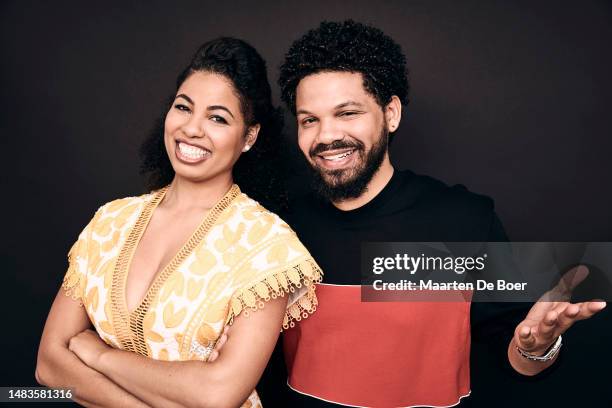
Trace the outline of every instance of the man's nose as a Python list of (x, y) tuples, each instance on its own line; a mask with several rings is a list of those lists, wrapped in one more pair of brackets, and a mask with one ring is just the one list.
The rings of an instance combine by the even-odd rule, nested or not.
[(320, 123), (319, 131), (317, 135), (317, 142), (323, 144), (330, 144), (335, 141), (344, 139), (344, 133), (341, 128), (331, 121), (327, 120), (322, 120)]

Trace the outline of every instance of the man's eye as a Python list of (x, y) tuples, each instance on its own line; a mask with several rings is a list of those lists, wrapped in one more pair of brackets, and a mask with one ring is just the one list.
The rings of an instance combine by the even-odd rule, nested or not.
[(214, 115), (210, 117), (210, 121), (211, 120), (214, 122), (222, 124), (227, 124), (227, 122), (222, 116), (216, 115)]
[(338, 116), (344, 117), (357, 115), (360, 112), (352, 111), (343, 111), (345, 112), (340, 112)]
[(317, 120), (315, 118), (309, 117), (307, 118), (306, 118), (301, 121), (302, 125), (308, 125), (313, 123)]
[(177, 110), (185, 112), (190, 112), (190, 108), (187, 106), (183, 104), (175, 104), (174, 106)]

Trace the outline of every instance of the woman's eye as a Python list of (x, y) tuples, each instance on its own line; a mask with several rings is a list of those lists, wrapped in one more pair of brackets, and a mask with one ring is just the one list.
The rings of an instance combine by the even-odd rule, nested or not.
[(214, 115), (210, 117), (211, 120), (217, 123), (223, 124), (227, 124), (228, 123), (223, 117), (216, 115)]
[(175, 104), (174, 106), (177, 110), (185, 112), (190, 112), (190, 111), (189, 107), (183, 104)]

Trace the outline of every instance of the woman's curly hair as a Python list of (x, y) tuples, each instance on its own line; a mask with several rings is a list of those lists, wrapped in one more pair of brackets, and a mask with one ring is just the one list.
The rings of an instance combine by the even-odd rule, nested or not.
[[(245, 193), (271, 210), (276, 211), (286, 208), (287, 196), (284, 180), (286, 166), (282, 133), (283, 121), (282, 111), (272, 105), (270, 86), (267, 77), (265, 61), (251, 45), (239, 39), (223, 37), (204, 43), (197, 51), (189, 64), (177, 78), (176, 86), (177, 90), (190, 75), (196, 72), (209, 72), (223, 75), (231, 81), (239, 98), (242, 113), (247, 127), (257, 124), (261, 126), (257, 140), (249, 152), (241, 155), (233, 169), (233, 179)], [(141, 173), (147, 177), (147, 188), (158, 189), (170, 183), (175, 175), (164, 145), (164, 123), (166, 114), (174, 100), (173, 95), (165, 104), (163, 114), (158, 120), (154, 129), (142, 145), (140, 151), (142, 159)]]
[(335, 71), (357, 72), (363, 75), (365, 89), (374, 96), (378, 104), (383, 108), (395, 94), (405, 106), (408, 102), (409, 87), (405, 57), (399, 45), (377, 28), (350, 20), (340, 22), (322, 22), (318, 28), (311, 30), (294, 42), (285, 56), (285, 62), (281, 65), (278, 83), (281, 89), (281, 97), (284, 102), (295, 115), (296, 109), (295, 102), (297, 86), (304, 77), (318, 72)]

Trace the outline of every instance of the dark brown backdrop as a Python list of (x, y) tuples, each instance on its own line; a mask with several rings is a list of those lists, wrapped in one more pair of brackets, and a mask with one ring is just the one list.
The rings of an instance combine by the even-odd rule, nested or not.
[[(406, 53), (411, 71), (412, 95), (391, 153), (395, 165), (468, 186), (471, 190), (492, 196), (512, 240), (556, 241), (612, 241), (611, 141), (612, 54), (612, 6), (606, 1), (559, 2), (503, 1), (315, 1), (270, 3), (247, 1), (215, 2), (201, 0), (87, 4), (90, 2), (5, 1), (0, 4), (1, 69), (2, 199), (5, 230), (2, 248), (3, 301), (1, 385), (32, 385), (36, 348), (46, 313), (66, 267), (65, 253), (98, 206), (114, 198), (142, 192), (136, 149), (158, 113), (162, 99), (172, 92), (175, 76), (201, 42), (219, 35), (239, 36), (253, 44), (268, 61), (271, 80), (275, 82), (279, 63), (290, 42), (323, 19), (351, 18), (375, 24), (397, 40)], [(567, 335), (563, 367), (537, 383), (506, 379), (482, 370), (497, 362), (483, 351), (474, 361), (474, 402), (499, 405), (541, 401), (549, 406), (612, 404), (606, 372), (612, 361), (612, 319), (608, 311), (592, 321), (580, 323)], [(294, 140), (293, 118), (288, 116), (287, 135)]]

